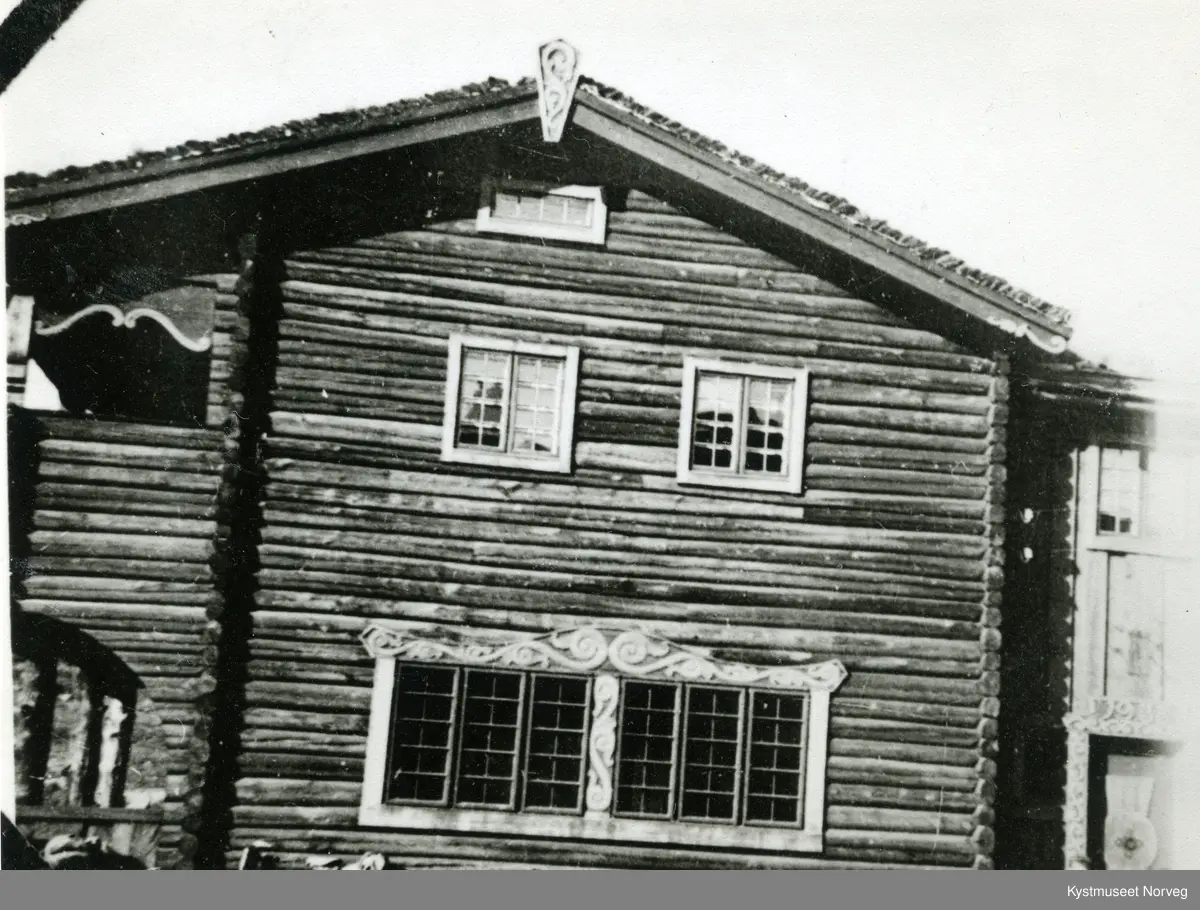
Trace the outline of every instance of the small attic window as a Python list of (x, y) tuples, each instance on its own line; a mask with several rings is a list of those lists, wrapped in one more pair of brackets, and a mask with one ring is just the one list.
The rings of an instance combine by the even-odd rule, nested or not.
[(600, 187), (574, 186), (553, 187), (549, 185), (518, 181), (503, 181), (487, 177), (483, 183), (481, 200), (477, 220), (477, 228), (480, 232), (499, 233), (594, 244), (604, 244), (606, 224), (606, 211)]

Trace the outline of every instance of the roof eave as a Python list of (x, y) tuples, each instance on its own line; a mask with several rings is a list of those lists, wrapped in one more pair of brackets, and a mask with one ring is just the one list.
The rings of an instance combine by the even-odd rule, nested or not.
[[(766, 216), (834, 248), (983, 321), (1001, 331), (1023, 338), (1050, 354), (1064, 353), (1071, 328), (982, 286), (975, 285), (953, 273), (922, 262), (880, 236), (854, 226), (835, 215), (806, 202), (803, 198), (649, 123), (594, 94), (578, 93), (574, 125), (635, 153), (650, 157), (663, 167), (704, 184), (721, 195), (745, 203)], [(668, 151), (656, 154), (652, 143)]]
[(90, 175), (78, 181), (60, 181), (6, 190), (6, 223), (12, 226), (59, 219), (168, 198), (174, 196), (387, 151), (539, 119), (536, 88), (519, 86), (499, 92), (417, 108), (407, 115), (338, 131), (334, 135), (276, 140), (209, 154), (154, 161), (135, 170), (128, 168)]

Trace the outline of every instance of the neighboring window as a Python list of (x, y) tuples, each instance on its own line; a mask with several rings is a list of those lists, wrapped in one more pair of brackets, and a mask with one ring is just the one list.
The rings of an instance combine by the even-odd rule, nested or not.
[(821, 848), (829, 696), (846, 675), (838, 662), (784, 668), (725, 663), (638, 632), (611, 632), (590, 628), (498, 642), (494, 633), (479, 642), (414, 637), (410, 632), (372, 627), (363, 638), (377, 662), (360, 823), (431, 829), (490, 831), (611, 840), (673, 842), (704, 846), (745, 846), (803, 853)]
[(1099, 483), (1096, 534), (1135, 537), (1139, 535), (1141, 522), (1143, 459), (1141, 449), (1128, 449), (1101, 448), (1099, 459)]
[(478, 231), (598, 244), (605, 243), (606, 209), (599, 187), (570, 186), (554, 187), (519, 181), (500, 181), (485, 178), (477, 222)]
[(801, 491), (807, 399), (808, 370), (684, 358), (682, 409), (677, 474), (680, 483), (749, 487), (755, 489), (797, 493)]
[(443, 431), (443, 460), (568, 472), (571, 464), (579, 348), (536, 344), (509, 340), (452, 336), (449, 343), (448, 383)]

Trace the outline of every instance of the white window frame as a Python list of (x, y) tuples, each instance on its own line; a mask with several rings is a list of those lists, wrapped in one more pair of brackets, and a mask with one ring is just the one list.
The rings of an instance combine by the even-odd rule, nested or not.
[[(373, 624), (362, 635), (363, 646), (376, 661), (363, 784), (358, 819), (360, 825), (414, 829), (767, 850), (788, 853), (814, 853), (823, 850), (830, 697), (848, 675), (838, 660), (793, 665), (755, 665), (717, 660), (704, 650), (688, 648), (639, 631), (606, 629), (590, 626), (538, 635), (494, 631), (471, 633), (434, 626), (404, 627)], [(591, 675), (583, 812), (577, 814), (524, 813), (501, 809), (460, 809), (384, 802), (396, 662)], [(617, 816), (614, 782), (621, 679), (722, 686), (806, 694), (809, 700), (801, 824), (795, 826), (658, 820)]]
[[(485, 177), (482, 184), (481, 198), (477, 214), (476, 228), (480, 232), (504, 234), (583, 243), (603, 246), (606, 237), (607, 211), (601, 187), (574, 185), (561, 186), (518, 180), (507, 180)], [(493, 212), (494, 194), (497, 190), (530, 191), (551, 195), (584, 199), (593, 203), (591, 224), (587, 226), (557, 225), (549, 223), (497, 217)]]
[[(519, 340), (454, 334), (448, 339), (448, 358), (441, 454), (441, 461), (570, 473), (572, 465), (579, 357), (579, 347), (528, 342)], [(458, 446), (457, 437), (464, 348), (504, 353), (514, 357), (524, 355), (561, 359), (563, 363), (562, 381), (559, 391), (559, 410), (556, 440), (558, 451), (551, 455), (492, 450)], [(513, 380), (510, 376), (506, 394), (510, 402), (513, 395)], [(510, 416), (514, 408), (509, 407), (507, 412)]]
[[(1086, 549), (1133, 553), (1142, 552), (1155, 552), (1158, 548), (1146, 535), (1144, 530), (1146, 485), (1145, 448), (1135, 444), (1105, 444), (1090, 446), (1081, 453), (1079, 469), (1079, 518), (1081, 542)], [(1131, 450), (1140, 452), (1140, 469), (1137, 512), (1135, 516), (1134, 530), (1130, 532), (1099, 531), (1099, 521), (1101, 490), (1101, 460), (1103, 450), (1117, 451)]]
[[(749, 363), (685, 357), (683, 362), (682, 401), (677, 459), (677, 481), (681, 484), (743, 488), (764, 491), (798, 494), (802, 492), (808, 404), (809, 371), (805, 368), (795, 368)], [(794, 382), (788, 425), (785, 429), (788, 443), (785, 475), (781, 477), (762, 472), (745, 473), (740, 466), (737, 472), (693, 468), (691, 463), (698, 373), (717, 373), (744, 378), (765, 378)], [(738, 440), (739, 452), (745, 440)]]

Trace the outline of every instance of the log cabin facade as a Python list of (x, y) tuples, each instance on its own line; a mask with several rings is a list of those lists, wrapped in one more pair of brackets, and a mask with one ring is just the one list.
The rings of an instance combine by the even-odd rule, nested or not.
[[(1048, 459), (1037, 431), (1056, 419), (1042, 377), (1067, 355), (1067, 314), (692, 132), (577, 74), (573, 49), (557, 42), (542, 49), (539, 79), (513, 86), (499, 82), (46, 178), (12, 177), (7, 185), (11, 511), (22, 790), (17, 822), (40, 838), (82, 827), (103, 831), (153, 866), (231, 867), (254, 844), (291, 868), (313, 855), (383, 854), (391, 867), (982, 867), (1099, 861), (1063, 852), (1065, 793), (1033, 766), (1021, 714), (1036, 702), (1051, 742), (1071, 720), (1053, 677), (1076, 638), (1052, 607), (1059, 564), (1035, 558), (1042, 575), (1031, 589), (1008, 487), (1056, 495), (1043, 481), (1093, 428), (1086, 416)], [(1057, 633), (1035, 678), (1021, 662), (1025, 644)], [(1011, 608), (1020, 641), (1001, 638)]]

